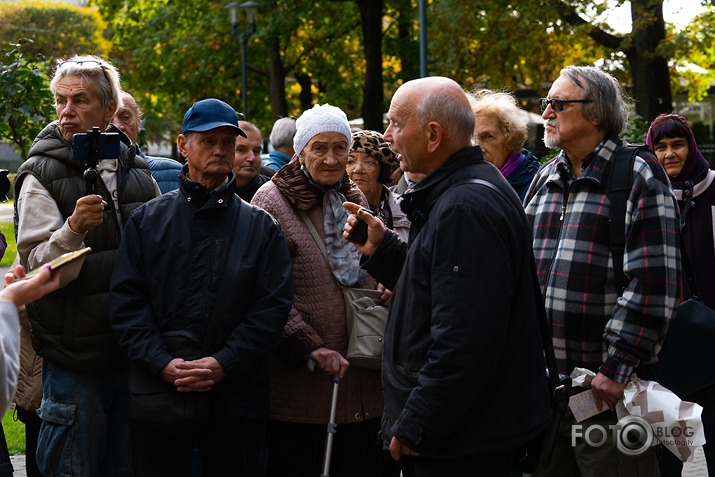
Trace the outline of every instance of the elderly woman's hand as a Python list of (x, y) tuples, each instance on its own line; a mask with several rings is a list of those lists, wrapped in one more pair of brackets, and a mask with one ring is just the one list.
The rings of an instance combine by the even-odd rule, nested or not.
[(312, 358), (320, 369), (331, 375), (339, 374), (339, 378), (342, 379), (347, 371), (350, 364), (339, 352), (323, 347), (321, 347), (314, 350), (310, 353), (310, 358)]
[(350, 240), (351, 235), (357, 223), (357, 216), (361, 220), (367, 223), (368, 228), (367, 241), (362, 245), (355, 243), (358, 250), (365, 256), (371, 256), (376, 249), (385, 233), (386, 229), (382, 221), (370, 214), (360, 210), (361, 206), (351, 202), (344, 202), (343, 207), (351, 213), (344, 227), (343, 235), (345, 239)]

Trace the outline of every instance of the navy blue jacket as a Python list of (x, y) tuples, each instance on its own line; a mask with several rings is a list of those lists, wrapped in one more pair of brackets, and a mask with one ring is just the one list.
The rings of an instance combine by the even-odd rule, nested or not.
[(159, 333), (188, 329), (202, 343), (224, 274), (229, 249), (227, 238), (238, 212), (253, 214), (247, 241), (228, 310), (215, 341), (211, 343), (209, 352), (223, 367), (227, 376), (211, 390), (212, 408), (223, 415), (235, 415), (259, 419), (268, 418), (268, 365), (271, 352), (284, 327), (292, 304), (293, 290), (291, 261), (282, 231), (269, 214), (242, 201), (234, 192), (233, 172), (229, 186), (211, 193), (182, 174), (179, 189), (164, 194), (132, 213), (125, 228), (111, 283), (110, 300), (111, 325), (119, 344), (131, 361), (148, 367), (157, 373), (174, 358), (167, 350)]
[(522, 161), (518, 168), (511, 173), (507, 179), (507, 180), (517, 193), (517, 194), (522, 202), (523, 200), (534, 176), (535, 176), (541, 165), (540, 161), (528, 149), (522, 149)]
[[(447, 458), (479, 455), (517, 447), (550, 418), (549, 396), (536, 308), (541, 302), (534, 279), (531, 231), (515, 194), (498, 169), (484, 161), (478, 146), (459, 150), (439, 168), (403, 195), (401, 206), (412, 222), (408, 246), (400, 242), (394, 234), (387, 233), (374, 254), (362, 264), (366, 270), (394, 293), (385, 334), (382, 375), (385, 404), (383, 435), (385, 447), (395, 435), (403, 444), (429, 458)], [(512, 198), (513, 207), (506, 204), (496, 192), (480, 185), (456, 183), (468, 178), (481, 178), (494, 184)]]

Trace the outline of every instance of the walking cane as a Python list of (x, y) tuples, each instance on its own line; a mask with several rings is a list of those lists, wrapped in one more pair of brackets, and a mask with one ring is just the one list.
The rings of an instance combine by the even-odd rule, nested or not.
[[(340, 381), (339, 374), (331, 375), (328, 377), (333, 385), (329, 423), (327, 425), (327, 434), (324, 459), (323, 464), (323, 471), (320, 477), (330, 477), (329, 473), (334, 435), (337, 431), (336, 417), (338, 396), (338, 392)], [(311, 357), (308, 361), (308, 369), (312, 372), (314, 372), (316, 363)]]

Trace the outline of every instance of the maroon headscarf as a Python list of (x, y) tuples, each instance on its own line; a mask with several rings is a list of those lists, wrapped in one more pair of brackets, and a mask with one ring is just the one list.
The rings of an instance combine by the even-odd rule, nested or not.
[(654, 144), (664, 137), (672, 138), (679, 137), (683, 137), (689, 141), (689, 152), (680, 173), (675, 178), (671, 178), (671, 183), (674, 189), (685, 189), (685, 182), (690, 179), (695, 184), (699, 182), (707, 175), (709, 168), (709, 164), (697, 147), (692, 131), (689, 124), (685, 118), (676, 114), (660, 114), (653, 122), (648, 131), (646, 139), (646, 144), (653, 150)]

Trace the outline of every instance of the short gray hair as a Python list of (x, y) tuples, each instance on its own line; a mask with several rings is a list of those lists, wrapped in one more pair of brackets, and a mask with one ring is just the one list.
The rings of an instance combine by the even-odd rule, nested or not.
[(116, 101), (116, 109), (114, 113), (122, 106), (120, 79), (118, 71), (115, 67), (103, 59), (93, 55), (74, 55), (68, 60), (60, 62), (50, 83), (50, 88), (53, 95), (56, 93), (56, 88), (58, 81), (68, 76), (77, 76), (87, 79), (91, 78), (94, 82), (94, 88), (100, 98), (102, 106), (106, 106), (112, 101)]
[(286, 118), (288, 117), (279, 119), (274, 123), (273, 128), (270, 134), (270, 141), (274, 149), (286, 147), (293, 148), (293, 139), (296, 133), (296, 120), (293, 118)]
[(435, 121), (442, 125), (445, 135), (446, 142), (457, 149), (471, 145), (475, 127), (475, 116), (465, 98), (461, 101), (454, 95), (438, 91), (430, 90), (423, 95), (415, 110), (415, 118), (419, 127), (424, 128), (430, 121)]
[(575, 66), (571, 65), (562, 69), (560, 73), (584, 90), (584, 98), (592, 101), (582, 105), (582, 114), (586, 120), (595, 120), (599, 129), (607, 134), (619, 134), (624, 130), (627, 114), (625, 99), (625, 94), (617, 79), (611, 75), (595, 67), (589, 66)]

